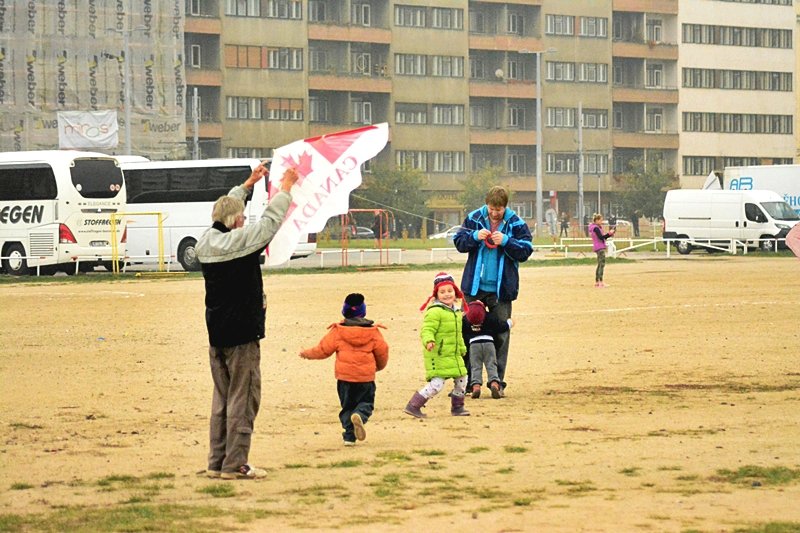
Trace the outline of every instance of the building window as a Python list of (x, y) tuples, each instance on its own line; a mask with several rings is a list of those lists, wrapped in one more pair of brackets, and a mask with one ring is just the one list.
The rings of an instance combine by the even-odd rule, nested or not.
[(474, 57), (470, 57), (470, 78), (475, 79), (485, 79), (485, 63), (482, 58)]
[(525, 107), (512, 105), (508, 107), (508, 126), (511, 128), (523, 129), (525, 125)]
[(455, 8), (440, 8), (434, 7), (432, 10), (432, 27), (440, 29), (459, 30), (463, 30), (463, 9)]
[(356, 100), (352, 102), (352, 109), (353, 123), (360, 124), (368, 124), (372, 123), (372, 111), (371, 102)]
[(607, 174), (608, 170), (608, 156), (605, 154), (584, 154), (583, 157), (584, 172), (588, 174)]
[(201, 49), (200, 45), (193, 44), (190, 48), (190, 66), (193, 68), (201, 68)]
[(227, 156), (230, 158), (250, 158), (263, 159), (272, 157), (274, 149), (270, 148), (237, 147), (227, 147)]
[(310, 22), (325, 22), (327, 19), (327, 13), (326, 4), (325, 0), (309, 0), (308, 5), (308, 18)]
[(738, 46), (772, 48), (791, 49), (793, 44), (792, 39), (792, 30), (767, 28), (741, 27), (722, 26), (684, 23), (682, 27), (682, 37), (684, 43), (730, 46)]
[(646, 88), (663, 88), (663, 64), (657, 63), (648, 63), (646, 73)]
[(270, 69), (287, 70), (303, 70), (303, 56), (302, 49), (296, 48), (278, 48), (266, 47), (267, 57), (267, 61), (266, 68)]
[(464, 109), (463, 105), (442, 105), (436, 104), (432, 106), (433, 124), (440, 125), (464, 125)]
[(427, 124), (427, 104), (395, 103), (395, 122), (399, 124)]
[(424, 76), (427, 74), (426, 61), (426, 56), (419, 54), (395, 54), (395, 73), (399, 75), (409, 75)]
[(457, 56), (432, 56), (432, 76), (460, 78), (463, 77), (464, 58)]
[(427, 153), (424, 151), (419, 151), (399, 150), (395, 152), (396, 163), (397, 167), (402, 168), (416, 169), (423, 171), (427, 171)]
[(483, 128), (487, 126), (486, 111), (485, 106), (475, 105), (470, 105), (470, 127)]
[(576, 108), (551, 107), (547, 109), (547, 127), (556, 128), (574, 128), (575, 126)]
[(431, 152), (431, 156), (433, 161), (431, 172), (436, 172), (459, 173), (464, 172), (464, 152), (452, 151)]
[(309, 122), (328, 122), (328, 102), (326, 98), (313, 96), (309, 98)]
[(561, 62), (547, 61), (547, 81), (575, 81), (575, 63), (567, 62)]
[(663, 130), (663, 108), (648, 108), (646, 114), (646, 118), (645, 131), (652, 133), (661, 133)]
[(258, 17), (261, 15), (260, 8), (260, 0), (226, 0), (226, 5), (225, 14), (228, 15), (237, 16)]
[(695, 88), (770, 91), (790, 92), (793, 90), (792, 73), (787, 72), (725, 70), (694, 68), (682, 68), (682, 87)]
[(424, 7), (401, 5), (395, 5), (395, 25), (403, 27), (417, 27), (422, 28), (426, 27), (426, 10)]
[(268, 0), (267, 7), (267, 18), (292, 19), (302, 19), (302, 2), (299, 0)]
[(191, 16), (200, 16), (201, 14), (201, 0), (190, 0), (189, 2), (190, 6), (189, 11)]
[(516, 35), (523, 35), (524, 31), (524, 18), (521, 14), (513, 12), (509, 12), (507, 17), (508, 25), (508, 33)]
[(327, 51), (318, 49), (309, 49), (309, 63), (310, 61), (309, 70), (311, 72), (326, 72), (330, 70)]
[(371, 26), (371, 4), (367, 3), (353, 3), (351, 6), (351, 24), (368, 27)]
[(286, 121), (302, 121), (304, 117), (303, 112), (303, 99), (275, 98), (266, 98), (267, 120)]
[(577, 154), (571, 153), (550, 153), (546, 155), (547, 165), (547, 173), (576, 173), (576, 166)]
[(546, 25), (546, 34), (551, 35), (561, 35), (570, 36), (574, 35), (575, 17), (567, 15), (560, 15), (548, 14), (545, 21)]
[(243, 97), (229, 96), (227, 99), (227, 118), (231, 119), (248, 120), (262, 120), (263, 99), (256, 97)]
[(487, 29), (486, 14), (480, 11), (474, 10), (469, 10), (469, 31), (472, 33), (487, 33)]
[(507, 172), (513, 174), (527, 174), (527, 159), (524, 153), (512, 151), (510, 151), (507, 156), (506, 167)]
[(646, 38), (649, 42), (656, 43), (661, 43), (663, 38), (662, 19), (648, 18), (647, 21), (646, 34)]
[(524, 63), (515, 59), (508, 59), (506, 63), (507, 71), (506, 77), (510, 80), (520, 80), (524, 79)]
[(715, 158), (711, 156), (683, 156), (683, 174), (691, 176), (708, 176), (715, 168)]
[(582, 109), (583, 117), (583, 127), (589, 129), (607, 129), (607, 110), (603, 109)]
[(590, 83), (607, 83), (607, 75), (608, 65), (600, 63), (580, 63), (580, 81)]
[(607, 38), (607, 31), (608, 19), (603, 17), (580, 17), (580, 31), (579, 35), (583, 37)]

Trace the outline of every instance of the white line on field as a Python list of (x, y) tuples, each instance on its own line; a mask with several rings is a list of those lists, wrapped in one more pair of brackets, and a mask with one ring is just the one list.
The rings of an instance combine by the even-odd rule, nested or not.
[[(784, 301), (744, 301), (724, 303), (690, 304), (659, 305), (645, 306), (637, 306), (602, 309), (593, 309), (587, 311), (594, 312), (613, 313), (622, 312), (645, 311), (655, 310), (674, 309), (709, 308), (710, 307), (731, 307), (757, 305), (774, 305), (779, 304), (792, 305), (796, 305), (796, 303), (783, 300)], [(568, 315), (574, 315), (575, 311), (563, 311), (532, 313), (517, 313), (515, 309), (513, 316), (535, 316)]]

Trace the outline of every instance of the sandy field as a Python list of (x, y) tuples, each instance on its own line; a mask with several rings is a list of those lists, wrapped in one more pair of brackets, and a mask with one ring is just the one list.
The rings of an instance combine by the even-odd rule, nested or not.
[[(423, 385), (424, 374), (419, 343), (420, 306), (430, 292), (435, 268), (423, 271), (389, 270), (341, 274), (265, 274), (268, 299), (267, 338), (262, 344), (263, 397), (250, 461), (269, 470), (267, 480), (215, 482), (197, 474), (205, 468), (211, 390), (203, 312), (203, 287), (201, 277), (143, 277), (118, 281), (2, 284), (0, 294), (0, 530), (72, 529), (140, 531), (144, 526), (123, 525), (121, 516), (155, 514), (148, 530), (203, 531), (438, 531), (468, 528), (477, 531), (761, 531), (766, 524), (787, 522), (800, 531), (800, 276), (800, 262), (792, 258), (694, 256), (608, 264), (605, 289), (593, 289), (593, 265), (523, 267), (521, 297), (515, 303), (506, 399), (467, 399), (471, 417), (451, 417), (445, 393), (427, 403), (428, 419), (416, 420), (401, 411), (414, 390)], [(367, 425), (367, 439), (350, 448), (343, 448), (332, 360), (306, 362), (297, 356), (298, 349), (316, 343), (330, 322), (338, 320), (343, 297), (353, 290), (366, 294), (369, 317), (386, 325), (391, 361), (379, 376), (375, 414)], [(65, 512), (84, 517), (65, 526)]]

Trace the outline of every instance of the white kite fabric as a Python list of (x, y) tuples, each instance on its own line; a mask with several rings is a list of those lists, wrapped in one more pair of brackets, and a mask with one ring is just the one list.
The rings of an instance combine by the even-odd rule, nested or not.
[(800, 259), (800, 223), (797, 223), (789, 232), (786, 237), (786, 244), (793, 252)]
[(276, 149), (273, 155), (269, 179), (269, 198), (273, 197), (279, 190), (281, 178), (286, 168), (294, 167), (300, 176), (291, 191), (292, 202), (283, 224), (269, 245), (267, 252), (267, 264), (280, 265), (289, 260), (303, 234), (321, 231), (330, 217), (348, 213), (350, 192), (362, 184), (361, 167), (363, 163), (378, 154), (385, 146), (388, 140), (388, 123), (381, 123), (360, 128), (297, 141)]

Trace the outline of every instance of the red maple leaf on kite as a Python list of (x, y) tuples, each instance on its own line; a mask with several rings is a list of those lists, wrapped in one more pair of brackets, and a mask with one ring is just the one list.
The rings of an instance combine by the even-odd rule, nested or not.
[(313, 171), (312, 166), (312, 156), (305, 151), (299, 156), (299, 160), (295, 161), (293, 156), (284, 159), (283, 164), (287, 167), (294, 167), (300, 176), (298, 184), (302, 182), (302, 179), (309, 175)]

